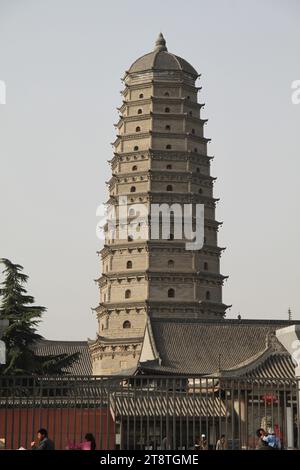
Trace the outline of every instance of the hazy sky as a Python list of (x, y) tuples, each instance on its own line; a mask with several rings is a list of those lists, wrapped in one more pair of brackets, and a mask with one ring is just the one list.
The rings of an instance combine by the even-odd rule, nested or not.
[(92, 0), (0, 0), (0, 80), (5, 80), (7, 87), (7, 105), (0, 105), (0, 255), (22, 264), (30, 277), (29, 290), (39, 303), (49, 308), (39, 331), (49, 339), (83, 339), (96, 336), (96, 319), (90, 308), (98, 304), (98, 291), (93, 281), (100, 273), (100, 262), (95, 253), (100, 245), (95, 235), (96, 207), (108, 197), (105, 183), (111, 173), (107, 160), (112, 157), (113, 125), (117, 120), (116, 106), (120, 105), (121, 77), (135, 59), (152, 50), (159, 31), (164, 32), (169, 50), (185, 58), (202, 74), (200, 99), (206, 103), (203, 117), (209, 119), (205, 136), (212, 138), (208, 153), (215, 156), (211, 173), (218, 178), (214, 195), (220, 198), (216, 218), (225, 222), (220, 232), (219, 245), (228, 247), (222, 258), (222, 272), (230, 276), (224, 287), (224, 302), (233, 305), (227, 317), (260, 318), (287, 318), (288, 307), (292, 307), (294, 319), (300, 319), (300, 278), (299, 274), (300, 210), (300, 105), (291, 104), (291, 83), (300, 78), (300, 1), (193, 1), (166, 0), (109, 2)]

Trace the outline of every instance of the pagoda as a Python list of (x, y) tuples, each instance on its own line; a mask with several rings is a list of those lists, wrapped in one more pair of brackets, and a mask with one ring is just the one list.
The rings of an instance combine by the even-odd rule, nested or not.
[[(218, 246), (218, 231), (220, 224), (215, 217), (216, 200), (213, 195), (214, 178), (210, 170), (212, 157), (208, 155), (207, 146), (210, 139), (204, 138), (204, 127), (207, 120), (200, 117), (204, 104), (198, 101), (199, 87), (195, 84), (200, 75), (187, 61), (169, 52), (164, 37), (160, 33), (153, 51), (141, 57), (134, 62), (124, 76), (123, 101), (119, 109), (119, 122), (115, 125), (117, 134), (113, 144), (114, 152), (111, 164), (112, 175), (109, 183), (109, 206), (114, 208), (116, 229), (113, 238), (107, 224), (104, 248), (100, 252), (103, 273), (98, 280), (100, 291), (100, 303), (95, 309), (98, 321), (98, 331), (96, 340), (89, 343), (94, 375), (122, 374), (136, 367), (139, 359), (147, 318), (172, 318), (223, 319), (227, 307), (222, 301), (222, 288), (225, 277), (220, 274), (220, 257), (223, 249)], [(187, 250), (184, 235), (180, 238), (174, 236), (174, 219), (171, 223), (169, 236), (151, 239), (151, 207), (158, 204), (176, 205), (202, 204), (204, 208), (204, 242), (201, 249)], [(135, 236), (129, 234), (128, 225), (134, 228)], [(141, 215), (141, 207), (146, 207), (147, 213)]]

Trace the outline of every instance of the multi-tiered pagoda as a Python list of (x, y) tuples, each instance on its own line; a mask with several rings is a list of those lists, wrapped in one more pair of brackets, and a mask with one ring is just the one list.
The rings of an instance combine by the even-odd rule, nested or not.
[[(104, 247), (101, 251), (102, 275), (99, 280), (100, 302), (96, 309), (99, 327), (96, 341), (90, 344), (94, 374), (104, 374), (121, 373), (136, 366), (139, 358), (147, 318), (178, 318), (223, 319), (227, 307), (222, 303), (222, 288), (224, 277), (220, 273), (220, 256), (223, 248), (218, 247), (217, 236), (219, 225), (215, 218), (215, 208), (217, 200), (213, 197), (214, 178), (210, 175), (211, 158), (207, 152), (208, 139), (204, 137), (205, 120), (201, 118), (201, 110), (204, 105), (198, 102), (197, 96), (200, 89), (195, 83), (199, 76), (196, 70), (185, 60), (169, 52), (164, 37), (160, 34), (153, 51), (136, 60), (124, 76), (123, 103), (119, 109), (120, 117), (116, 125), (117, 135), (114, 145), (114, 155), (111, 161), (112, 176), (109, 182), (109, 204), (116, 208), (117, 226), (124, 223), (120, 218), (121, 207), (124, 215), (124, 204), (120, 198), (126, 196), (129, 205), (126, 209), (129, 223), (137, 217), (141, 238), (128, 234), (124, 238), (124, 225), (121, 236), (112, 237), (107, 233)], [(145, 206), (151, 215), (151, 204), (204, 204), (204, 244), (202, 249), (186, 250), (186, 240), (175, 238), (171, 227), (169, 237), (152, 240), (149, 228), (151, 216), (141, 219), (139, 207)], [(145, 237), (144, 223), (148, 231)]]

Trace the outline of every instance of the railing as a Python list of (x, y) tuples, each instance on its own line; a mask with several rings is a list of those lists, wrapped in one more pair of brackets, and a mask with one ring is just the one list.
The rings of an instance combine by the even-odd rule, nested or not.
[(278, 379), (264, 380), (209, 377), (137, 376), (131, 378), (118, 376), (100, 377), (95, 376), (83, 377), (7, 377), (1, 376), (0, 381), (0, 446), (5, 449), (30, 448), (30, 444), (39, 428), (46, 428), (57, 449), (65, 449), (83, 441), (86, 433), (91, 433), (95, 436), (97, 449), (185, 450), (197, 448), (214, 449), (218, 438), (224, 433), (226, 449), (255, 449), (257, 442), (256, 431), (259, 427), (275, 433), (283, 448), (300, 448), (299, 385), (297, 380)]

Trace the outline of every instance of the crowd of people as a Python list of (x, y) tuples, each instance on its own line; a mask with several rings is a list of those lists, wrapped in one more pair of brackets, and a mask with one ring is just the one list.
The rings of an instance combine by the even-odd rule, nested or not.
[[(257, 439), (256, 446), (256, 450), (281, 450), (282, 446), (280, 438), (275, 432), (272, 428), (269, 428), (267, 432), (262, 428), (259, 428), (256, 433)], [(201, 438), (197, 439), (193, 450), (208, 450), (208, 444), (205, 435), (202, 435)], [(225, 434), (222, 434), (216, 443), (215, 450), (225, 450), (229, 448), (227, 443)]]
[[(208, 442), (206, 437), (205, 434), (202, 434), (201, 437), (197, 438), (194, 446), (194, 450), (198, 451), (203, 450), (209, 450)], [(215, 448), (215, 450), (226, 450), (227, 446), (225, 434), (222, 434), (218, 440), (217, 441)]]
[[(282, 450), (282, 445), (280, 437), (275, 433), (274, 429), (269, 428), (267, 432), (262, 428), (259, 428), (256, 432), (257, 439), (256, 446), (256, 450)], [(194, 450), (207, 450), (209, 449), (206, 437), (204, 434), (199, 438), (197, 439), (194, 446)], [(219, 439), (218, 439), (214, 448), (216, 450), (224, 450), (228, 449), (228, 445), (225, 434), (222, 434)]]
[[(280, 437), (270, 428), (267, 433), (263, 428), (259, 428), (256, 433), (257, 438), (256, 449), (259, 450), (278, 450), (282, 449)], [(31, 443), (31, 450), (55, 450), (54, 442), (48, 437), (48, 433), (46, 429), (42, 428), (37, 431), (37, 440)], [(95, 438), (92, 433), (87, 433), (85, 436), (84, 441), (78, 444), (70, 443), (67, 445), (66, 450), (96, 450), (96, 443)], [(201, 437), (197, 438), (194, 445), (194, 451), (209, 450), (208, 442), (204, 433)], [(228, 449), (228, 446), (225, 434), (222, 434), (217, 441), (215, 446), (215, 450), (224, 450)], [(169, 439), (165, 437), (162, 443), (162, 450), (171, 450), (171, 445)], [(26, 449), (22, 448), (20, 449), (24, 450)]]

